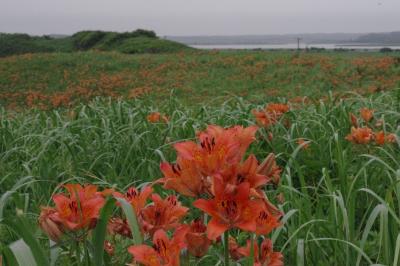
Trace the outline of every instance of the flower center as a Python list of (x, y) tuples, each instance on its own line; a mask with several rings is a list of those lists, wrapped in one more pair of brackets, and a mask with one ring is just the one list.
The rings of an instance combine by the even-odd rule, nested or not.
[(200, 143), (202, 148), (204, 149), (209, 153), (211, 153), (213, 150), (216, 144), (215, 142), (215, 138), (213, 137), (211, 140), (207, 137)]
[(161, 239), (157, 239), (155, 244), (154, 247), (154, 248), (158, 254), (162, 257), (165, 263), (168, 263), (169, 259), (167, 246), (166, 246), (165, 242)]
[(238, 212), (238, 208), (237, 204), (234, 200), (228, 199), (229, 200), (224, 200), (220, 202), (220, 207), (222, 210), (222, 211), (227, 218), (231, 219), (236, 217)]
[(129, 200), (133, 200), (134, 199), (138, 196), (138, 192), (136, 188), (129, 188), (126, 194), (126, 196)]

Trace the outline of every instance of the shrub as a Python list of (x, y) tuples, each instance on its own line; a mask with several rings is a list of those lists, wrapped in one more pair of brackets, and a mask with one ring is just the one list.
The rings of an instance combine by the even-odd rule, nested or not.
[(380, 52), (385, 53), (389, 52), (393, 52), (394, 51), (390, 48), (388, 47), (384, 47), (380, 49)]
[(79, 50), (86, 50), (91, 48), (94, 46), (105, 37), (107, 33), (102, 31), (83, 31), (76, 33), (72, 36), (73, 40), (74, 47)]
[(46, 52), (50, 50), (46, 47), (44, 47), (35, 43), (35, 39), (27, 34), (0, 34), (0, 57), (9, 56), (9, 55), (29, 53), (40, 52)]

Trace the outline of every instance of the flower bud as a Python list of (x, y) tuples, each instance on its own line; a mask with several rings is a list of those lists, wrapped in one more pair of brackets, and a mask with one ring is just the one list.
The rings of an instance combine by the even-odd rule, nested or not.
[(63, 234), (62, 224), (61, 223), (56, 221), (57, 220), (52, 217), (58, 212), (53, 208), (47, 207), (42, 207), (41, 210), (42, 208), (39, 218), (39, 225), (43, 232), (44, 232), (48, 235), (50, 239), (56, 242), (58, 242)]

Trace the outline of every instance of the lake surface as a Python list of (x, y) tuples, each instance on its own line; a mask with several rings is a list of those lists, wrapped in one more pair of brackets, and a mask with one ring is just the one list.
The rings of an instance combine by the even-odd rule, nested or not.
[[(297, 49), (297, 43), (292, 43), (290, 44), (227, 44), (219, 45), (221, 44), (216, 45), (212, 44), (202, 45), (188, 45), (194, 48), (201, 49), (265, 49), (269, 50), (280, 49)], [(400, 49), (400, 45), (393, 46), (389, 45), (381, 46), (383, 45), (354, 45), (348, 44), (350, 45), (336, 44), (310, 44), (306, 45), (301, 43), (300, 47), (301, 49), (314, 47), (314, 48), (337, 49), (344, 49), (367, 50), (378, 50), (382, 48), (386, 47), (390, 48), (394, 50), (396, 49)]]

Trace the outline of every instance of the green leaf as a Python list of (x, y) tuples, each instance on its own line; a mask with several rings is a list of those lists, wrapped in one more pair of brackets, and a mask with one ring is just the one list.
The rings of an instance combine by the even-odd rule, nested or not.
[(138, 222), (136, 214), (132, 207), (130, 203), (128, 203), (125, 199), (121, 198), (117, 198), (118, 202), (120, 203), (123, 210), (127, 219), (127, 221), (132, 233), (134, 245), (139, 245), (143, 243), (143, 239)]
[(103, 257), (104, 255), (104, 243), (106, 235), (107, 224), (109, 219), (112, 214), (115, 204), (115, 199), (113, 198), (109, 198), (103, 207), (100, 214), (96, 227), (94, 230), (93, 234), (92, 243), (94, 248), (93, 251), (94, 265), (99, 266), (104, 265)]
[(24, 217), (19, 217), (14, 220), (5, 220), (5, 224), (13, 230), (16, 234), (20, 236), (29, 248), (37, 264), (41, 266), (49, 266), (48, 256), (33, 234), (29, 229), (31, 227)]
[(21, 239), (9, 244), (9, 248), (14, 256), (18, 265), (23, 266), (36, 266), (37, 264), (31, 251), (30, 247)]
[(49, 243), (50, 249), (50, 266), (52, 266), (56, 265), (57, 260), (60, 254), (62, 249), (57, 245), (57, 243), (51, 240), (49, 240), (50, 244)]

